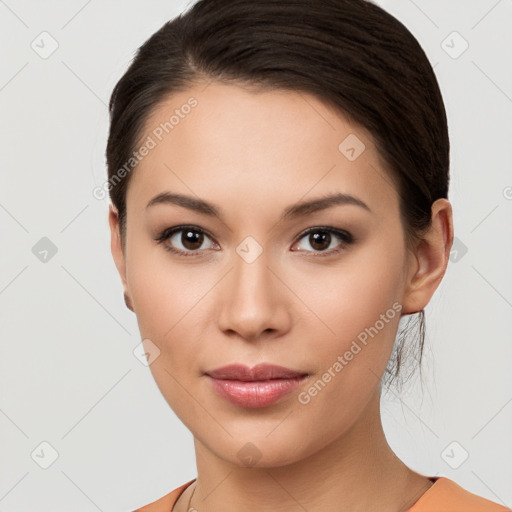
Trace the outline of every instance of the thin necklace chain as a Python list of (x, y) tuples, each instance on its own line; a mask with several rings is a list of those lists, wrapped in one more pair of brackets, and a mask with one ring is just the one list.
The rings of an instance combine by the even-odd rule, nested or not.
[(191, 506), (191, 504), (192, 498), (195, 492), (196, 488), (196, 485), (197, 479), (195, 483), (194, 481), (194, 487), (191, 495), (189, 499), (187, 507), (186, 512), (190, 512)]

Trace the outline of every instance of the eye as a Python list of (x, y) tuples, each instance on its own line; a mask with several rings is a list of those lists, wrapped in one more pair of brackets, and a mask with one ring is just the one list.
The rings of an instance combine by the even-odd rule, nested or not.
[[(351, 244), (354, 242), (354, 237), (348, 232), (334, 228), (328, 227), (315, 227), (309, 229), (301, 235), (300, 239), (306, 239), (306, 241), (313, 249), (313, 251), (306, 249), (306, 252), (316, 252), (316, 256), (325, 256), (334, 254), (344, 250)], [(331, 247), (332, 242), (336, 242), (336, 239), (341, 240), (343, 243), (334, 244), (334, 248)]]
[[(201, 251), (208, 249), (218, 250), (219, 246), (204, 230), (196, 226), (176, 226), (165, 230), (154, 240), (164, 247), (167, 251), (184, 256), (194, 256), (199, 255)], [(325, 256), (332, 255), (346, 249), (348, 245), (354, 243), (354, 237), (349, 233), (345, 231), (330, 227), (312, 227), (302, 234), (299, 240), (306, 239), (313, 251), (299, 247), (299, 250), (316, 253), (315, 256)], [(335, 244), (334, 248), (330, 247), (336, 239), (341, 240), (341, 243)], [(207, 241), (212, 241), (209, 248)]]
[[(209, 247), (204, 247), (204, 243), (211, 237), (203, 230), (196, 226), (176, 226), (163, 231), (160, 236), (154, 239), (159, 243), (162, 244), (165, 249), (171, 252), (185, 256), (195, 256), (201, 251), (206, 249)], [(213, 243), (215, 249), (219, 246), (215, 243)]]

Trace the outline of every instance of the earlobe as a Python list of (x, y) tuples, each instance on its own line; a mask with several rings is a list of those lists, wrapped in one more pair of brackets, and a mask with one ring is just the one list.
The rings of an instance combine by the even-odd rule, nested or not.
[(124, 299), (126, 307), (132, 311), (133, 312), (134, 312), (133, 305), (132, 307), (131, 301), (129, 297), (125, 291), (124, 294)]
[(120, 230), (119, 217), (116, 207), (111, 204), (109, 207), (108, 219), (111, 233), (111, 250), (115, 265), (119, 273), (124, 291), (124, 298), (126, 306), (132, 311), (134, 311), (131, 301), (127, 292), (126, 269), (125, 256), (123, 250)]
[(447, 199), (442, 198), (434, 202), (431, 209), (432, 221), (431, 227), (425, 234), (411, 255), (402, 312), (407, 315), (418, 312), (426, 307), (445, 274), (453, 241), (453, 226), (452, 207)]

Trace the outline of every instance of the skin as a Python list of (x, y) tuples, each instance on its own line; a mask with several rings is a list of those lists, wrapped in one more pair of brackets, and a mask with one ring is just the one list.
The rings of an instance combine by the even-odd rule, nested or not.
[[(370, 134), (309, 94), (286, 91), (255, 92), (242, 87), (213, 82), (192, 87), (159, 104), (147, 120), (143, 140), (193, 95), (199, 104), (138, 164), (127, 192), (127, 239), (123, 253), (116, 209), (109, 210), (112, 252), (127, 298), (136, 315), (142, 339), (150, 339), (161, 352), (149, 367), (166, 401), (194, 436), (198, 477), (179, 499), (173, 510), (183, 512), (195, 487), (192, 506), (200, 512), (217, 511), (394, 511), (407, 510), (433, 483), (425, 476), (410, 470), (393, 452), (385, 439), (380, 416), (380, 381), (390, 357), (400, 316), (422, 310), (428, 303), (444, 275), (453, 238), (452, 207), (445, 198), (432, 204), (432, 226), (421, 243), (407, 249), (399, 213), (399, 195), (376, 150)], [(251, 366), (265, 361), (309, 373), (306, 383), (276, 404), (256, 410), (235, 406), (214, 392), (204, 371), (235, 362)], [(397, 302), (402, 308), (306, 406), (298, 401), (298, 393), (308, 390), (366, 328), (370, 327)], [(355, 205), (338, 205), (291, 220), (279, 221), (287, 206), (335, 192), (349, 193), (365, 202), (372, 212)], [(170, 203), (145, 208), (150, 199), (164, 191), (198, 197), (218, 206), (222, 217), (208, 216)], [(163, 243), (195, 254), (189, 257), (172, 254), (154, 240), (165, 228), (190, 224), (209, 232), (197, 250), (178, 234)], [(311, 237), (301, 235), (308, 227), (329, 226), (348, 231), (356, 240), (349, 245), (335, 235), (323, 247), (343, 251), (323, 257)], [(256, 239), (263, 251), (256, 260), (248, 264), (235, 250), (248, 235)], [(352, 162), (337, 147), (351, 133), (365, 143), (365, 151)], [(261, 458), (250, 468), (236, 454), (250, 441)]]

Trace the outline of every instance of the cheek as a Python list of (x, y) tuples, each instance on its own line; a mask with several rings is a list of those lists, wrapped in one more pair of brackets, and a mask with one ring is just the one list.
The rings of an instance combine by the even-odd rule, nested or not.
[(142, 251), (138, 251), (131, 260), (132, 265), (127, 275), (141, 338), (151, 340), (159, 351), (158, 355), (149, 366), (152, 376), (162, 395), (172, 409), (189, 428), (193, 427), (190, 395), (187, 391), (189, 385), (184, 386), (195, 374), (196, 367), (195, 363), (201, 337), (199, 332), (195, 332), (194, 306), (198, 304), (208, 287), (204, 286), (202, 290), (196, 279), (191, 279), (190, 272), (186, 272), (167, 262), (148, 261), (152, 258), (145, 259)]
[(329, 403), (330, 393), (338, 393), (338, 387), (348, 403), (352, 401), (356, 404), (359, 397), (377, 384), (383, 373), (390, 357), (396, 335), (401, 314), (401, 292), (403, 269), (403, 256), (399, 248), (380, 239), (352, 257), (345, 259), (341, 265), (317, 272), (314, 281), (302, 278), (303, 288), (298, 294), (307, 298), (308, 307), (315, 313), (315, 317), (301, 320), (301, 328), (309, 332), (307, 353), (315, 355), (311, 360), (320, 376), (330, 368), (336, 377), (326, 376), (328, 391), (320, 402)]
[[(162, 247), (145, 248), (141, 244), (132, 250), (127, 268), (127, 278), (140, 333), (142, 339), (150, 339), (160, 350), (159, 358), (150, 366), (156, 377), (159, 366), (165, 368), (181, 380), (186, 373), (190, 373), (196, 368), (195, 364), (204, 336), (204, 323), (199, 322), (199, 316), (204, 317), (203, 309), (212, 296), (209, 292), (217, 278), (207, 266), (202, 266), (192, 263), (176, 264)], [(159, 379), (169, 379), (170, 375), (159, 372)]]
[(166, 334), (177, 321), (176, 315), (180, 310), (176, 292), (179, 282), (170, 279), (166, 272), (161, 272), (158, 268), (154, 268), (150, 271), (141, 265), (133, 265), (138, 270), (132, 273), (128, 272), (127, 276), (141, 334), (145, 338), (149, 338), (153, 340), (160, 346)]
[(307, 303), (312, 312), (323, 322), (323, 328), (318, 320), (314, 320), (322, 329), (324, 334), (323, 339), (342, 342), (352, 339), (372, 326), (384, 315), (389, 322), (385, 322), (385, 336), (391, 331), (390, 324), (398, 324), (396, 317), (397, 306), (392, 306), (401, 299), (401, 281), (403, 273), (403, 263), (399, 255), (369, 249), (362, 251), (348, 258), (339, 266), (315, 272), (314, 282), (309, 278), (295, 278), (295, 282), (303, 282), (303, 289), (298, 293), (307, 298)]
[[(187, 305), (194, 296), (194, 281), (189, 279), (186, 272), (171, 263), (171, 258), (164, 249), (135, 230), (128, 235), (127, 256), (127, 280), (142, 337), (158, 340), (159, 344), (173, 333), (172, 329), (186, 313)], [(129, 240), (135, 240), (132, 245)]]
[[(318, 418), (330, 418), (329, 422), (322, 426), (324, 437), (336, 436), (349, 427), (362, 412), (374, 395), (390, 358), (400, 318), (401, 305), (397, 298), (395, 279), (390, 271), (377, 280), (361, 266), (361, 272), (352, 274), (350, 280), (339, 277), (336, 283), (332, 283), (326, 294), (318, 295), (317, 304), (323, 320), (335, 334), (328, 332), (320, 337), (308, 336), (310, 341), (307, 351), (315, 372), (313, 379), (297, 398), (301, 422), (304, 428), (317, 428)], [(332, 289), (337, 283), (344, 287)]]

